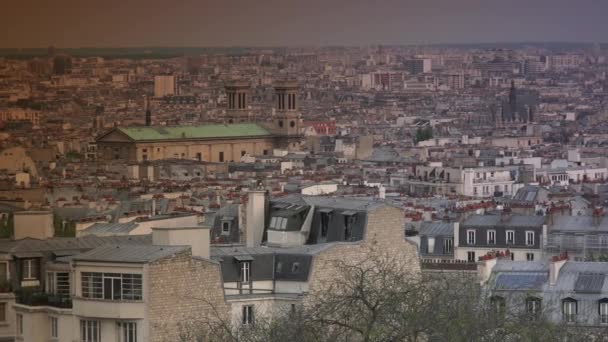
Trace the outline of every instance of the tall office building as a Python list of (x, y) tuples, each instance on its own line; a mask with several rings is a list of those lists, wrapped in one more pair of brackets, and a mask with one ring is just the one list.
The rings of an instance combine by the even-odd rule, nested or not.
[(177, 80), (175, 76), (171, 75), (157, 75), (154, 79), (154, 97), (159, 98), (166, 96), (175, 95), (179, 95)]

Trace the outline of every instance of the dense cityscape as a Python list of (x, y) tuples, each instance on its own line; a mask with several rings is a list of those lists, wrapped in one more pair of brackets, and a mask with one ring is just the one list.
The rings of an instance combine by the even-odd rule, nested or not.
[(42, 342), (287, 341), (293, 342), (496, 341), (607, 341), (608, 329), (608, 45), (602, 42), (454, 43), (446, 44), (379, 44), (266, 47), (16, 48), (0, 45), (0, 341)]

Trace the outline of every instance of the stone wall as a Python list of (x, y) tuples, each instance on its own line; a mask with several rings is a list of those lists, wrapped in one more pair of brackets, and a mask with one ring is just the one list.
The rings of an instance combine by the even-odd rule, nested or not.
[(317, 291), (321, 291), (333, 281), (340, 273), (335, 264), (336, 261), (346, 262), (353, 265), (360, 263), (368, 259), (370, 253), (376, 253), (387, 256), (393, 260), (400, 260), (402, 264), (394, 266), (404, 269), (415, 277), (420, 274), (420, 264), (416, 246), (405, 239), (404, 228), (404, 214), (402, 209), (384, 205), (368, 213), (365, 235), (363, 241), (352, 243), (337, 243), (333, 246), (321, 252), (314, 257), (309, 282), (310, 293), (313, 294)]
[(188, 333), (195, 334), (204, 327), (206, 323), (221, 319), (225, 321), (229, 320), (229, 307), (225, 301), (220, 268), (219, 264), (208, 260), (197, 258), (192, 258), (190, 253), (185, 253), (154, 262), (149, 265), (149, 300), (148, 304), (149, 332), (149, 342), (180, 341), (180, 334)]

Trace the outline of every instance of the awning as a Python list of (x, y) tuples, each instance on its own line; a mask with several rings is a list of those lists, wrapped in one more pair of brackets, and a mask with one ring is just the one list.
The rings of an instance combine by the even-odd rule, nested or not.
[(329, 213), (333, 212), (333, 209), (329, 208), (322, 208), (318, 210), (318, 212), (323, 213)]
[(43, 256), (43, 254), (39, 252), (16, 252), (18, 253), (13, 253), (13, 256), (17, 258), (42, 258)]
[(238, 255), (233, 257), (239, 262), (246, 261), (252, 261), (255, 259), (250, 255)]
[(352, 216), (357, 214), (357, 212), (356, 211), (348, 210), (341, 213), (344, 216)]

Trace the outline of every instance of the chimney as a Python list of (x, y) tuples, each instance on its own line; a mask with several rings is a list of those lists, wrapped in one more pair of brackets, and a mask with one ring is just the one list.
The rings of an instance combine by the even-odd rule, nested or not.
[(192, 249), (192, 256), (210, 259), (210, 226), (197, 226), (195, 227), (181, 227), (177, 228), (157, 227), (152, 228), (152, 233), (153, 245), (168, 246), (190, 246)]
[(246, 206), (246, 219), (245, 223), (246, 245), (248, 247), (253, 247), (261, 245), (265, 226), (265, 218), (266, 210), (267, 192), (263, 190), (252, 190), (248, 192), (248, 200)]
[(550, 285), (552, 286), (556, 285), (559, 274), (560, 271), (563, 266), (568, 260), (568, 256), (567, 252), (563, 252), (565, 253), (562, 253), (558, 256), (554, 256), (551, 261), (550, 266), (549, 275)]
[(148, 96), (145, 96), (145, 126), (151, 126), (151, 120), (152, 122), (151, 114), (150, 101)]
[(603, 207), (595, 207), (593, 211), (592, 219), (592, 223), (594, 227), (598, 227), (600, 224), (604, 213), (603, 212)]

